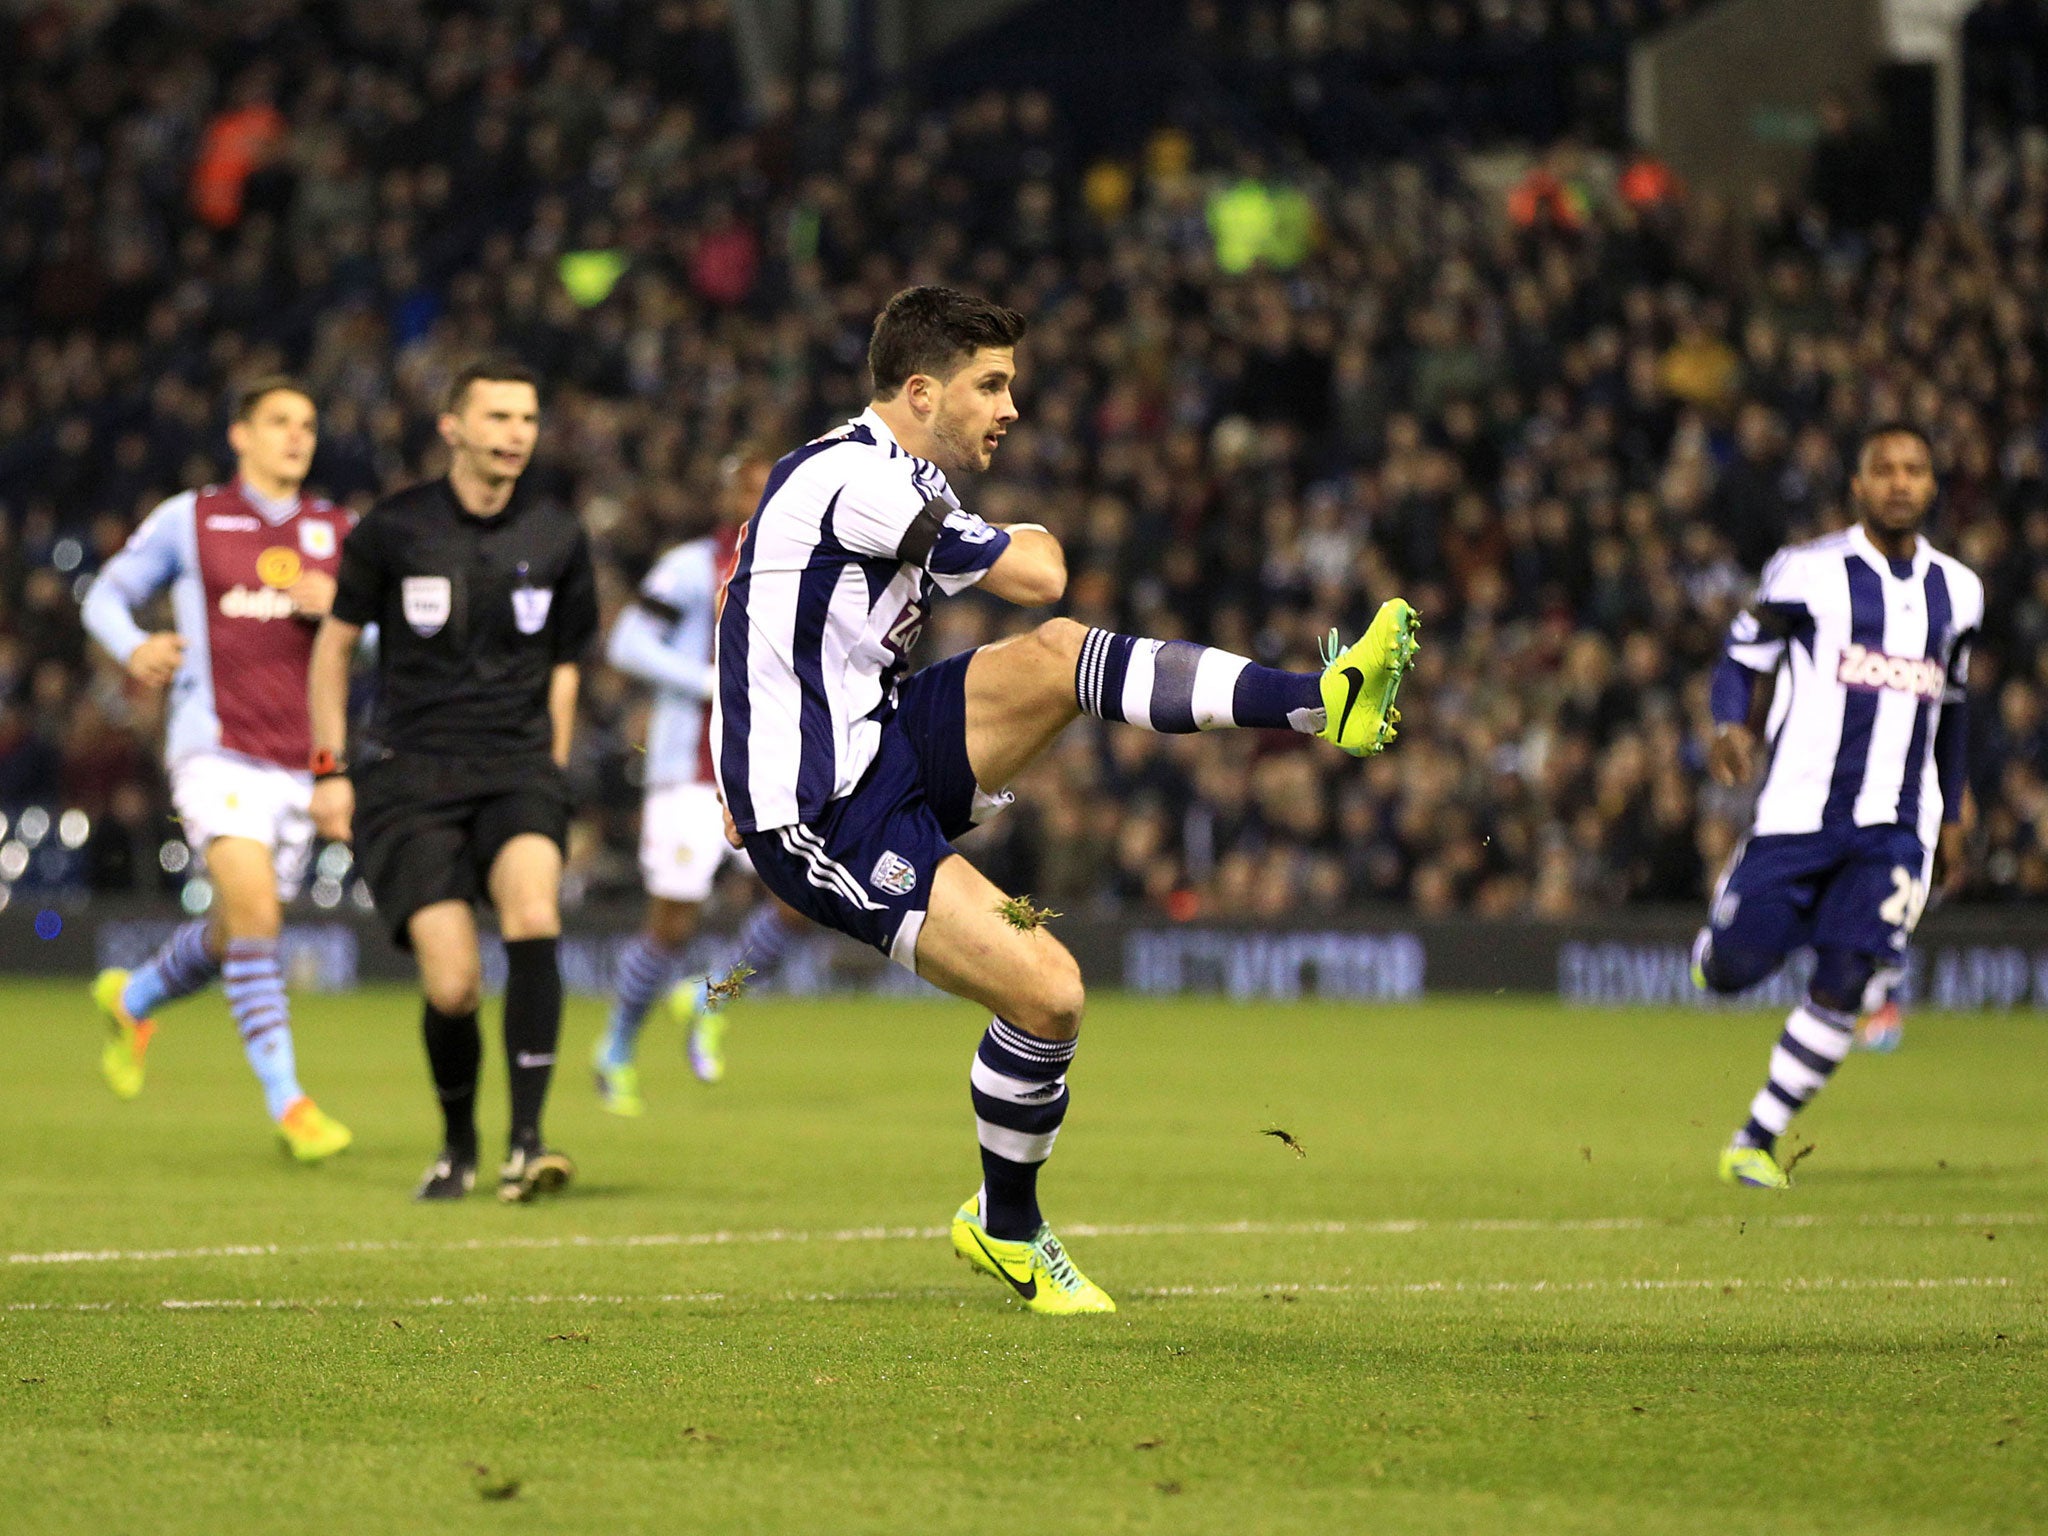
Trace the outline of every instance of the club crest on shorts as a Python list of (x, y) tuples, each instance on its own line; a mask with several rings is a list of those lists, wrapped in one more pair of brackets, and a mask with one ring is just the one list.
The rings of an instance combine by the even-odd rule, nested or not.
[(452, 584), (449, 577), (441, 576), (405, 576), (401, 582), (402, 611), (409, 626), (421, 637), (432, 637), (446, 625), (452, 610)]
[(530, 635), (538, 633), (545, 625), (551, 605), (552, 588), (517, 587), (512, 591), (512, 600), (516, 625), (520, 633)]
[(916, 870), (906, 859), (892, 851), (885, 851), (878, 860), (869, 878), (869, 883), (883, 892), (898, 896), (907, 895), (915, 889), (917, 882)]
[(315, 560), (330, 558), (335, 554), (337, 546), (334, 526), (328, 521), (301, 519), (297, 525), (299, 547), (304, 555)]

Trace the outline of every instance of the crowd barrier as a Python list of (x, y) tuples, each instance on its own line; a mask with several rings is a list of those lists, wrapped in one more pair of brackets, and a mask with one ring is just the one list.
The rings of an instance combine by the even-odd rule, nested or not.
[[(1689, 950), (1700, 913), (1681, 909), (1628, 909), (1599, 918), (1559, 923), (1415, 919), (1398, 909), (1362, 912), (1291, 928), (1088, 918), (1054, 924), (1094, 985), (1153, 995), (1199, 994), (1246, 1000), (1325, 998), (1352, 1001), (1399, 1001), (1435, 994), (1547, 996), (1575, 1005), (1733, 1007), (1788, 1006), (1804, 982), (1800, 960), (1754, 991), (1732, 1000), (1703, 996), (1689, 982)], [(2048, 1009), (2048, 910), (1964, 907), (1930, 913), (1906, 958), (1907, 1000), (1942, 1009)], [(132, 966), (147, 955), (179, 921), (167, 905), (98, 902), (71, 910), (15, 904), (0, 914), (0, 974), (84, 977), (103, 965)], [(289, 983), (305, 990), (345, 990), (361, 983), (411, 980), (411, 965), (366, 915), (310, 910), (288, 922), (281, 950)], [(807, 994), (845, 990), (922, 991), (925, 985), (868, 951), (820, 932), (762, 989)], [(634, 910), (576, 913), (564, 935), (561, 953), (566, 985), (577, 994), (609, 991), (619, 948), (634, 930)], [(697, 963), (714, 965), (726, 940), (715, 931), (699, 940)], [(487, 943), (487, 981), (502, 977), (502, 951)]]

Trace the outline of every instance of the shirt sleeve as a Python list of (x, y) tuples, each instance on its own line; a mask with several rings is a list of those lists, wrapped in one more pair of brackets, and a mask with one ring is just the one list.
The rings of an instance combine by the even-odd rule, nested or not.
[(1813, 622), (1807, 600), (1799, 584), (1800, 567), (1789, 551), (1780, 551), (1765, 568), (1755, 602), (1732, 621), (1726, 643), (1726, 658), (1755, 673), (1774, 674), (1783, 658), (1788, 641), (1812, 632)]
[(644, 605), (644, 600), (628, 605), (616, 620), (607, 645), (607, 660), (614, 668), (651, 685), (696, 699), (709, 698), (714, 682), (714, 670), (707, 664), (684, 655), (665, 642), (670, 625)]
[(935, 471), (927, 473), (919, 459), (900, 458), (875, 461), (847, 482), (833, 510), (833, 533), (841, 545), (857, 554), (896, 560), (923, 568), (947, 594), (954, 594), (978, 582), (1009, 545), (1009, 535), (951, 501)]
[(340, 621), (365, 627), (382, 617), (390, 577), (382, 546), (383, 519), (374, 511), (353, 527), (344, 538), (335, 594), (331, 607), (332, 616)]
[(85, 628), (105, 650), (123, 665), (148, 635), (133, 618), (133, 610), (167, 588), (184, 570), (184, 551), (190, 542), (196, 498), (189, 493), (167, 500), (155, 508), (98, 575), (84, 598), (81, 615)]
[(556, 664), (579, 662), (597, 631), (599, 616), (594, 570), (587, 537), (579, 526), (570, 560), (560, 580), (553, 605), (553, 650)]

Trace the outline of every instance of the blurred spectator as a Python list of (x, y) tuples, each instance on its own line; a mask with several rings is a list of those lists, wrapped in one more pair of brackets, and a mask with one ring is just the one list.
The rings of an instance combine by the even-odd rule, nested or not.
[[(720, 457), (745, 435), (799, 442), (860, 408), (870, 317), (905, 282), (953, 280), (1030, 312), (1017, 424), (975, 499), (993, 518), (1044, 521), (1068, 542), (1075, 616), (1306, 667), (1330, 625), (1354, 633), (1383, 596), (1405, 591), (1430, 623), (1399, 746), (1369, 763), (1228, 734), (1171, 740), (1081, 726), (1034, 772), (1025, 810), (977, 834), (993, 869), (1062, 910), (1281, 916), (1371, 900), (1501, 916), (1564, 916), (1626, 900), (1697, 901), (1748, 807), (1700, 778), (1707, 677), (1724, 628), (1772, 547), (1845, 522), (1844, 452), (1866, 420), (1905, 415), (1932, 434), (1946, 491), (1938, 538), (1981, 569), (1992, 591), (1975, 722), (1978, 896), (2048, 897), (2048, 445), (2040, 300), (2048, 160), (2016, 132), (1985, 139), (1965, 210), (1859, 241), (1798, 197), (1696, 206), (1656, 163), (1614, 161), (1627, 37), (1680, 3), (1194, 5), (1170, 62), (1184, 98), (1130, 156), (1085, 138), (1044, 92), (855, 100), (835, 73), (745, 92), (721, 0), (394, 3), (306, 8), (39, 9), (0, 60), (0, 809), (76, 803), (93, 817), (85, 864), (101, 889), (151, 887), (177, 873), (150, 752), (161, 709), (84, 646), (75, 615), (81, 585), (157, 500), (223, 472), (225, 411), (236, 380), (284, 366), (302, 372), (323, 408), (315, 484), (351, 503), (440, 468), (433, 403), (463, 358), (501, 344), (533, 361), (550, 381), (538, 477), (581, 513), (601, 551), (607, 619), (660, 548), (702, 529)], [(589, 679), (574, 770), (584, 808), (570, 886), (597, 898), (631, 889), (637, 700), (601, 670)], [(931, 626), (930, 656), (1006, 633), (1031, 617), (968, 598)], [(1457, 149), (1482, 143), (1513, 167), (1465, 178)]]

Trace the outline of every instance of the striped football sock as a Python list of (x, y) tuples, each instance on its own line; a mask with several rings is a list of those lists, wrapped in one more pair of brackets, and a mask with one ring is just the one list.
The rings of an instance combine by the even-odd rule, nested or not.
[(998, 1017), (993, 1019), (978, 1047), (970, 1077), (984, 1177), (981, 1199), (983, 1225), (992, 1236), (1006, 1240), (1028, 1240), (1043, 1222), (1035, 1192), (1040, 1168), (1050, 1155), (1070, 1103), (1065, 1078), (1078, 1042), (1038, 1039)]
[(730, 955), (711, 973), (715, 977), (741, 963), (747, 964), (756, 975), (769, 976), (794, 947), (799, 935), (795, 925), (786, 918), (781, 908), (772, 902), (763, 902), (755, 907), (742, 925)]
[(1076, 673), (1076, 697), (1082, 713), (1160, 733), (1179, 734), (1229, 727), (1288, 729), (1314, 734), (1326, 724), (1318, 674), (1292, 673), (1260, 666), (1243, 657), (1186, 641), (1157, 641), (1091, 628), (1084, 637)]
[(182, 924), (151, 958), (131, 975), (123, 995), (123, 1005), (134, 1019), (146, 1018), (165, 1003), (185, 997), (206, 986), (220, 971), (221, 963), (209, 952), (206, 941), (208, 924), (201, 919)]
[(670, 987), (684, 960), (684, 949), (663, 947), (646, 933), (636, 935), (619, 953), (615, 995), (602, 1055), (610, 1067), (624, 1067), (633, 1061), (639, 1033), (655, 1000)]
[(1770, 1058), (1768, 1080), (1752, 1102), (1749, 1121), (1735, 1134), (1735, 1144), (1771, 1150), (1796, 1113), (1814, 1097), (1848, 1053), (1856, 1021), (1854, 1014), (1827, 1009), (1809, 998), (1791, 1012)]
[(288, 1003), (278, 960), (277, 940), (266, 938), (230, 939), (222, 969), (224, 989), (248, 1061), (262, 1087), (268, 1112), (277, 1120), (303, 1093), (296, 1076)]

